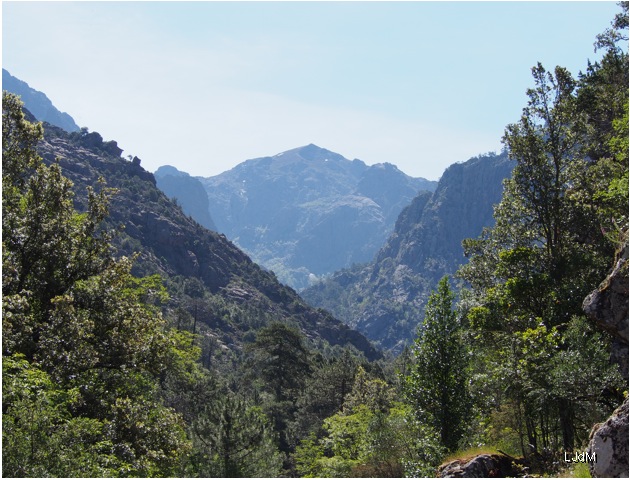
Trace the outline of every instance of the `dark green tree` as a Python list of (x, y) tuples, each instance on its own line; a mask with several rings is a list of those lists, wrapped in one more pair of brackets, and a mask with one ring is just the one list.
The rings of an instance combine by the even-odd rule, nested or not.
[(467, 388), (467, 364), (466, 351), (461, 341), (460, 328), (457, 312), (453, 310), (454, 293), (450, 289), (448, 277), (444, 277), (440, 281), (435, 292), (430, 295), (426, 308), (424, 320), (418, 330), (418, 334), (413, 351), (415, 359), (410, 372), (404, 380), (404, 392), (407, 400), (413, 408), (419, 420), (432, 426), (439, 434), (441, 442), (450, 452), (456, 450), (463, 436), (471, 404)]
[(203, 477), (276, 477), (282, 473), (282, 456), (277, 449), (271, 424), (260, 407), (254, 406), (240, 396), (225, 391), (201, 407), (192, 422), (193, 439), (196, 451), (192, 461), (195, 466), (195, 475)]
[[(35, 147), (41, 136), (41, 127), (26, 122), (19, 100), (3, 91), (3, 357), (12, 368), (5, 372), (8, 382), (3, 382), (3, 412), (6, 422), (3, 431), (3, 473), (8, 476), (27, 474), (20, 466), (22, 461), (30, 462), (28, 474), (43, 476), (64, 476), (93, 472), (119, 476), (172, 474), (189, 447), (181, 417), (163, 404), (159, 396), (158, 381), (178, 354), (178, 349), (164, 325), (158, 306), (165, 296), (158, 278), (136, 279), (130, 273), (131, 261), (125, 258), (113, 260), (108, 233), (100, 233), (101, 223), (107, 212), (107, 191), (88, 190), (89, 205), (86, 212), (78, 213), (73, 209), (71, 183), (62, 175), (59, 165), (46, 166), (36, 154)], [(72, 454), (72, 442), (52, 464), (54, 446), (64, 441), (83, 442), (82, 456)], [(37, 452), (25, 458), (22, 438), (38, 439)], [(85, 472), (77, 471), (77, 457), (86, 462)], [(24, 422), (23, 412), (31, 408), (35, 416)], [(26, 394), (29, 390), (43, 392), (41, 397)]]
[(257, 334), (255, 342), (250, 347), (254, 353), (255, 361), (255, 367), (264, 381), (265, 388), (274, 394), (275, 398), (279, 401), (291, 400), (295, 399), (304, 386), (305, 381), (311, 370), (308, 350), (304, 344), (302, 335), (297, 329), (279, 322), (273, 322), (267, 327), (260, 329)]
[[(263, 410), (271, 421), (277, 436), (279, 449), (284, 453), (291, 452), (297, 442), (295, 428), (296, 414), (298, 410), (298, 400), (302, 391), (311, 372), (310, 353), (306, 346), (302, 335), (298, 329), (276, 321), (258, 331), (254, 342), (247, 347), (252, 352), (250, 376), (255, 376), (254, 384), (262, 391), (262, 398)], [(286, 467), (291, 468), (287, 463)]]
[(342, 408), (345, 399), (352, 389), (357, 368), (361, 361), (347, 350), (344, 350), (343, 354), (336, 357), (325, 359), (313, 366), (313, 372), (307, 379), (298, 399), (297, 406), (295, 431), (299, 437), (304, 438), (314, 431), (319, 433), (324, 419), (331, 416)]

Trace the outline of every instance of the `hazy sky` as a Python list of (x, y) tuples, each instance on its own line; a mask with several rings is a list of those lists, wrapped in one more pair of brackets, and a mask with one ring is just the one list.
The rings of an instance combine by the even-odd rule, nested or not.
[(596, 34), (604, 31), (620, 8), (612, 2), (127, 2), (2, 2), (2, 66), (15, 76), (46, 93), (59, 110), (68, 112), (79, 125), (101, 133), (105, 140), (117, 140), (125, 155), (137, 155), (150, 172), (167, 163), (194, 175), (209, 176), (220, 173), (247, 159), (270, 155), (311, 143), (368, 163), (391, 162), (410, 175), (437, 179), (448, 165), (499, 148), (505, 125), (517, 121), (526, 102), (525, 90), (532, 86), (530, 69), (540, 60), (548, 70), (562, 64), (576, 74), (599, 56), (592, 49)]

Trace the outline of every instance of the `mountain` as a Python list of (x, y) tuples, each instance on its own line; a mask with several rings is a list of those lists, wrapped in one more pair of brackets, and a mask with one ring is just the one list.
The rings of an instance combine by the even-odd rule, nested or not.
[(184, 213), (180, 207), (157, 188), (154, 176), (142, 168), (140, 159), (126, 160), (112, 146), (115, 142), (104, 142), (98, 133), (85, 131), (69, 133), (60, 128), (45, 124), (45, 136), (37, 148), (46, 163), (58, 161), (65, 175), (74, 182), (76, 208), (83, 211), (86, 206), (86, 186), (98, 186), (98, 178), (103, 176), (108, 186), (117, 189), (111, 200), (108, 228), (125, 227), (115, 238), (118, 256), (139, 253), (133, 273), (141, 277), (157, 273), (163, 277), (171, 297), (167, 310), (170, 318), (178, 318), (178, 327), (188, 321), (190, 330), (202, 334), (202, 351), (207, 363), (236, 361), (245, 344), (253, 339), (257, 330), (273, 321), (281, 321), (298, 327), (312, 345), (320, 350), (337, 346), (352, 346), (370, 359), (380, 358), (381, 354), (363, 335), (349, 328), (327, 312), (308, 306), (294, 290), (279, 283), (273, 273), (263, 270), (223, 235), (208, 230)]
[[(360, 160), (349, 160), (338, 154), (311, 144), (267, 157), (248, 160), (217, 176), (199, 179), (206, 189), (211, 217), (220, 231), (251, 255), (254, 260), (277, 274), (280, 280), (297, 289), (305, 288), (317, 278), (353, 264), (370, 260), (387, 238), (400, 211), (422, 190), (434, 190), (437, 183), (420, 178), (409, 177), (392, 164), (387, 163), (368, 166)], [(187, 200), (181, 191), (170, 192), (186, 207)], [(155, 172), (159, 183), (163, 172)]]
[(79, 131), (80, 129), (71, 116), (64, 112), (59, 111), (45, 94), (32, 88), (25, 82), (13, 76), (6, 70), (2, 69), (2, 89), (20, 96), (26, 107), (35, 117), (38, 121), (44, 121), (61, 128), (69, 132)]
[(477, 238), (484, 227), (493, 225), (493, 205), (500, 201), (503, 189), (502, 182), (511, 175), (513, 163), (505, 153), (499, 155), (490, 154), (452, 165), (445, 171), (434, 193), (422, 192), (399, 215), (393, 232), (371, 263), (337, 272), (328, 279), (303, 291), (302, 296), (313, 305), (327, 309), (350, 326), (357, 329), (384, 348), (399, 352), (415, 335), (416, 328), (423, 316), (423, 309), (430, 293), (444, 275), (452, 275), (465, 260), (461, 243), (464, 238)]
[(169, 198), (174, 199), (180, 204), (185, 214), (189, 215), (206, 228), (216, 232), (217, 228), (212, 219), (209, 212), (209, 201), (205, 190), (201, 182), (197, 179), (184, 172), (182, 172), (171, 166), (161, 166), (154, 174), (157, 183), (157, 187), (165, 193)]

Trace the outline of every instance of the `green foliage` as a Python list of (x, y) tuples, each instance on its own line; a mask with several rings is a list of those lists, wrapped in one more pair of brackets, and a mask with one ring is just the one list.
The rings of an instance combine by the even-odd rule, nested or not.
[(250, 346), (255, 355), (256, 368), (260, 371), (261, 378), (265, 381), (265, 387), (272, 392), (277, 400), (281, 401), (295, 398), (304, 385), (304, 381), (310, 370), (310, 364), (307, 350), (303, 342), (302, 336), (297, 329), (275, 321), (270, 325), (258, 331), (255, 342)]
[(618, 28), (627, 28), (627, 2), (613, 29), (598, 38), (598, 47), (608, 49), (601, 63), (589, 64), (586, 73), (576, 80), (562, 67), (548, 73), (540, 64), (533, 68), (534, 87), (528, 90), (528, 103), (519, 122), (508, 126), (503, 139), (511, 158), (517, 161), (512, 178), (506, 182), (502, 200), (495, 210), (496, 225), (477, 239), (463, 242), (470, 261), (458, 274), (471, 285), (466, 315), (474, 351), (472, 387), (485, 431), (485, 440), (514, 446), (519, 444), (523, 454), (563, 448), (567, 451), (585, 443), (591, 424), (602, 419), (613, 404), (602, 392), (618, 397), (621, 385), (618, 374), (608, 365), (606, 339), (594, 331), (582, 317), (582, 300), (605, 277), (617, 243), (627, 230), (628, 122), (628, 54), (615, 45), (623, 36)]
[(307, 378), (297, 402), (296, 422), (294, 426), (297, 435), (301, 438), (306, 438), (311, 432), (319, 434), (324, 420), (339, 411), (342, 407), (346, 398), (351, 391), (353, 386), (356, 372), (361, 360), (354, 355), (347, 348), (340, 355), (324, 359), (319, 362), (314, 362), (312, 374)]
[(454, 295), (449, 286), (447, 276), (438, 283), (437, 291), (430, 296), (426, 309), (424, 321), (419, 328), (414, 350), (415, 361), (410, 372), (404, 380), (405, 397), (412, 406), (419, 420), (430, 425), (439, 432), (442, 444), (451, 452), (456, 449), (463, 435), (465, 422), (470, 411), (470, 400), (468, 395), (466, 374), (467, 366), (466, 352), (461, 341), (457, 312), (453, 310)]
[(405, 475), (418, 476), (432, 476), (443, 454), (443, 450), (432, 430), (417, 420), (411, 407), (395, 400), (395, 391), (382, 380), (369, 376), (363, 368), (359, 367), (352, 390), (348, 395), (341, 411), (327, 418), (323, 423), (323, 435), (319, 438), (313, 434), (302, 440), (294, 455), (298, 475), (310, 477), (400, 477)]
[(8, 475), (65, 476), (76, 475), (151, 476), (172, 474), (189, 447), (180, 415), (163, 405), (158, 395), (158, 381), (173, 360), (173, 347), (157, 306), (166, 299), (158, 278), (136, 279), (130, 274), (131, 262), (127, 259), (111, 260), (109, 235), (99, 233), (100, 224), (107, 213), (107, 191), (88, 191), (88, 210), (80, 215), (73, 208), (71, 182), (63, 176), (58, 165), (45, 166), (33, 151), (42, 130), (23, 120), (20, 101), (3, 93), (3, 181), (8, 186), (3, 194), (3, 355), (7, 369), (3, 384), (3, 410), (8, 414), (3, 425), (4, 474)]
[(215, 398), (201, 408), (192, 423), (192, 430), (197, 452), (193, 457), (194, 473), (199, 476), (206, 477), (274, 477), (282, 474), (282, 457), (276, 447), (271, 425), (261, 408), (250, 404), (237, 395), (223, 393), (220, 397)]
[(128, 466), (113, 454), (113, 443), (104, 435), (108, 424), (93, 418), (73, 417), (72, 411), (80, 400), (80, 394), (77, 388), (68, 390), (57, 387), (45, 372), (27, 361), (22, 354), (3, 357), (3, 476), (28, 477), (55, 477), (94, 476), (101, 477), (118, 476), (127, 471)]
[(296, 449), (295, 456), (298, 474), (307, 477), (355, 477), (364, 476), (377, 477), (432, 476), (444, 453), (434, 433), (416, 419), (410, 407), (394, 401), (385, 411), (373, 411), (366, 405), (359, 405), (347, 412), (335, 414), (324, 422), (325, 436), (318, 441), (314, 435), (302, 441)]

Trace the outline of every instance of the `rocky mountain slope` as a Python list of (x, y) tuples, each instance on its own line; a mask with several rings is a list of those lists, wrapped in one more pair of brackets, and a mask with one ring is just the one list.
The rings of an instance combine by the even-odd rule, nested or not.
[(154, 174), (158, 188), (164, 192), (168, 197), (175, 200), (181, 206), (183, 211), (209, 230), (217, 231), (217, 228), (209, 213), (209, 202), (205, 189), (199, 180), (171, 166), (162, 166)]
[[(408, 176), (389, 163), (368, 166), (360, 160), (349, 160), (338, 154), (311, 144), (275, 155), (246, 161), (215, 177), (199, 178), (207, 192), (210, 214), (218, 229), (252, 256), (254, 260), (277, 274), (280, 280), (298, 289), (308, 286), (316, 278), (352, 264), (370, 260), (387, 238), (400, 211), (422, 190), (434, 190), (437, 182)], [(186, 209), (182, 193), (172, 192)], [(157, 170), (158, 186), (162, 183), (163, 171)]]
[(236, 355), (247, 341), (251, 341), (256, 330), (275, 319), (298, 326), (315, 348), (328, 348), (332, 345), (353, 346), (372, 360), (381, 355), (364, 336), (346, 326), (326, 312), (310, 307), (290, 288), (281, 285), (273, 274), (262, 269), (224, 236), (206, 229), (184, 213), (182, 209), (157, 188), (154, 176), (142, 168), (140, 159), (126, 160), (120, 156), (120, 150), (113, 150), (111, 142), (103, 142), (99, 134), (83, 132), (71, 133), (45, 123), (45, 138), (37, 148), (46, 162), (59, 161), (64, 174), (75, 183), (77, 209), (84, 209), (86, 186), (97, 184), (99, 177), (103, 177), (108, 186), (118, 189), (111, 201), (109, 227), (124, 226), (124, 231), (115, 239), (119, 255), (140, 252), (134, 272), (142, 276), (158, 272), (165, 280), (172, 297), (168, 308), (184, 321), (195, 321), (190, 330), (203, 333), (202, 347), (209, 363), (218, 351), (224, 357)]
[(79, 127), (71, 116), (64, 112), (59, 111), (45, 94), (32, 88), (25, 82), (13, 76), (6, 70), (2, 69), (2, 89), (20, 96), (26, 107), (35, 117), (38, 121), (44, 121), (70, 132), (78, 131)]
[(511, 175), (513, 164), (505, 154), (481, 156), (449, 167), (442, 176), (434, 193), (422, 192), (400, 213), (392, 234), (371, 263), (338, 272), (328, 279), (302, 292), (303, 297), (313, 305), (327, 309), (350, 326), (357, 329), (386, 349), (398, 352), (415, 336), (416, 327), (422, 319), (424, 306), (429, 295), (442, 276), (455, 273), (460, 264), (466, 261), (461, 244), (464, 238), (477, 238), (483, 227), (493, 225), (493, 205), (501, 200), (503, 180)]

